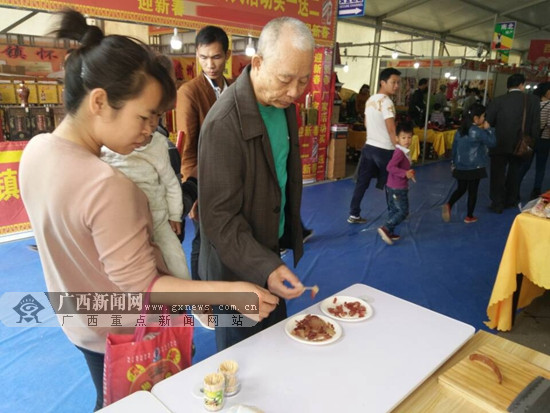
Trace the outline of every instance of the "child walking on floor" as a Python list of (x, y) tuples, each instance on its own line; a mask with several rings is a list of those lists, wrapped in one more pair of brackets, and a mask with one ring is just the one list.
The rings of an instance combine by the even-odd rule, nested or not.
[(466, 112), (461, 125), (455, 135), (452, 148), (452, 173), (458, 184), (457, 188), (452, 194), (449, 200), (442, 208), (442, 219), (446, 222), (450, 221), (452, 207), (468, 190), (467, 215), (463, 222), (468, 224), (476, 222), (477, 218), (473, 215), (476, 203), (479, 184), (481, 179), (487, 177), (486, 168), (488, 161), (488, 148), (496, 146), (496, 136), (494, 130), (485, 119), (485, 106), (475, 102)]
[(415, 182), (415, 171), (410, 169), (411, 165), (410, 154), (409, 148), (412, 142), (413, 126), (410, 122), (403, 122), (398, 124), (396, 128), (397, 140), (396, 148), (386, 168), (388, 172), (388, 177), (386, 187), (386, 195), (388, 203), (388, 216), (384, 226), (378, 228), (378, 232), (383, 241), (390, 245), (395, 241), (399, 240), (400, 236), (394, 233), (395, 228), (408, 216), (409, 212), (408, 189), (408, 180), (411, 179)]

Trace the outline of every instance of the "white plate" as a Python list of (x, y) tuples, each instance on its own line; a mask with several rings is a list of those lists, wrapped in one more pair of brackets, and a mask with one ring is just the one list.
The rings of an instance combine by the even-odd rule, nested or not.
[[(329, 317), (336, 320), (350, 322), (358, 322), (366, 320), (373, 316), (373, 310), (371, 306), (365, 301), (361, 299), (356, 297), (346, 296), (333, 296), (323, 300), (320, 304), (320, 308), (323, 313)], [(357, 315), (340, 317), (330, 313), (329, 309), (337, 306), (338, 305), (342, 305), (346, 302), (358, 302), (366, 308), (366, 312), (364, 317), (360, 317)], [(336, 304), (334, 301), (336, 298)]]
[(334, 327), (335, 333), (331, 338), (323, 341), (310, 341), (294, 335), (292, 332), (296, 326), (296, 322), (301, 320), (305, 318), (308, 314), (300, 314), (290, 318), (285, 325), (285, 331), (289, 337), (299, 342), (312, 345), (324, 345), (332, 343), (338, 340), (342, 335), (342, 329), (337, 323), (330, 319), (322, 315), (314, 314), (315, 315), (324, 321), (331, 324)]

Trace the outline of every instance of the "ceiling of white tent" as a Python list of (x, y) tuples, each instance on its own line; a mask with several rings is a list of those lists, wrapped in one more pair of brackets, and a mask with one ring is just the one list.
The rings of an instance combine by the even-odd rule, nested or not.
[(520, 52), (528, 51), (531, 39), (550, 39), (550, 0), (394, 0), (366, 0), (365, 17), (345, 18), (349, 23), (387, 28), (389, 30), (404, 30), (409, 33), (430, 37), (436, 37), (437, 41), (443, 37), (452, 42), (473, 45), (480, 42), (486, 45), (490, 43), (493, 35), (495, 22), (517, 21), (513, 46), (513, 50)]
[[(377, 25), (392, 30), (403, 30), (410, 33), (439, 39), (443, 36), (452, 42), (474, 45), (479, 42), (489, 45), (494, 29), (494, 22), (517, 21), (513, 50), (523, 52), (528, 51), (531, 39), (550, 39), (550, 0), (381, 0), (366, 0), (365, 17), (345, 18), (345, 22), (371, 26)], [(0, 34), (21, 34), (43, 36), (49, 32), (54, 21), (49, 13), (7, 8), (0, 8)]]
[(50, 32), (55, 21), (53, 14), (41, 12), (8, 8), (0, 8), (0, 34), (18, 34), (36, 36), (45, 36)]

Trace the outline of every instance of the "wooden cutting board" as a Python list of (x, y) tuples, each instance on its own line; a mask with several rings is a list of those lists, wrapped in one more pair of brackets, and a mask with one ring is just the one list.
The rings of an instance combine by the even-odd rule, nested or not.
[(550, 371), (541, 368), (513, 355), (507, 353), (496, 347), (486, 345), (479, 348), (475, 353), (486, 355), (496, 363), (503, 377), (501, 385), (498, 381), (497, 377), (491, 368), (482, 362), (469, 360), (469, 355), (454, 366), (438, 377), (439, 383), (462, 396), (472, 403), (490, 412), (505, 412), (512, 401), (532, 380), (538, 376), (550, 378)]

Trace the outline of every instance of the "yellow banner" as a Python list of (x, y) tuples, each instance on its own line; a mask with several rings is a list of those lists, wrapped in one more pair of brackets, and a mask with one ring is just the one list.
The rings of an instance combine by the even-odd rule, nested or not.
[(55, 104), (59, 103), (58, 96), (58, 84), (48, 84), (38, 83), (38, 97), (41, 104)]
[(15, 92), (15, 89), (13, 83), (9, 82), (10, 83), (0, 83), (0, 104), (17, 104), (18, 102)]

